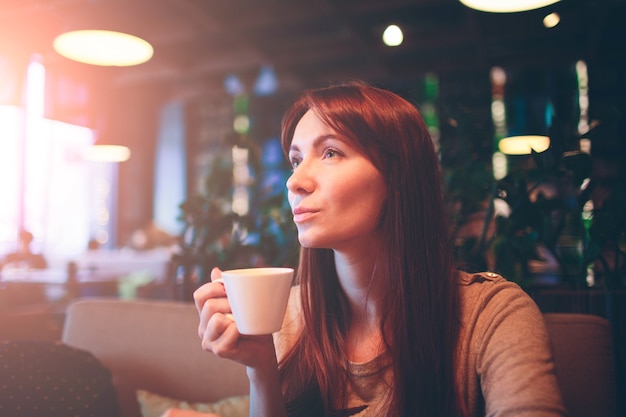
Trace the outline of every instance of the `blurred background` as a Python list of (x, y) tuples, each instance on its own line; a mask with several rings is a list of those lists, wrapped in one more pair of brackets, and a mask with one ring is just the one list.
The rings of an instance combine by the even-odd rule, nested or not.
[[(565, 0), (524, 11), (481, 11), (455, 0), (0, 0), (0, 339), (27, 337), (59, 340), (67, 304), (77, 297), (100, 296), (189, 300), (194, 287), (207, 280), (211, 266), (296, 265), (298, 246), (283, 186), (289, 173), (278, 140), (282, 114), (302, 91), (356, 78), (396, 92), (414, 103), (422, 113), (440, 154), (457, 263), (467, 270), (493, 270), (522, 285), (544, 311), (592, 313), (608, 318), (613, 326), (619, 379), (624, 381), (626, 300), (626, 160), (624, 115), (626, 106), (626, 3), (621, 0)], [(80, 40), (95, 61), (87, 61), (62, 49), (60, 36), (79, 30), (106, 30), (133, 35), (145, 49), (125, 63), (106, 60), (126, 57), (126, 50), (117, 43), (110, 49)]]
[[(62, 281), (69, 270), (106, 272), (107, 278), (148, 271), (145, 280), (170, 280), (190, 274), (202, 280), (211, 265), (294, 264), (298, 252), (284, 198), (284, 182), (289, 173), (277, 142), (282, 113), (302, 90), (357, 78), (397, 92), (419, 106), (441, 154), (459, 262), (469, 269), (494, 269), (521, 283), (567, 284), (574, 287), (623, 286), (623, 230), (619, 195), (607, 206), (620, 208), (601, 223), (596, 213), (596, 232), (590, 229), (592, 214), (623, 184), (626, 39), (626, 4), (617, 0), (565, 0), (527, 11), (494, 13), (473, 9), (457, 0), (326, 0), (314, 2), (286, 0), (131, 0), (0, 0), (0, 224), (0, 256), (19, 252), (27, 232), (29, 251), (44, 256), (47, 270), (55, 270)], [(131, 65), (79, 62), (55, 50), (55, 39), (63, 33), (86, 29), (121, 31), (149, 42), (148, 61)], [(515, 154), (500, 148), (504, 137), (535, 133), (550, 138), (545, 146)], [(119, 160), (105, 155), (99, 145), (122, 146), (126, 154)], [(113, 56), (123, 54), (116, 45)]]

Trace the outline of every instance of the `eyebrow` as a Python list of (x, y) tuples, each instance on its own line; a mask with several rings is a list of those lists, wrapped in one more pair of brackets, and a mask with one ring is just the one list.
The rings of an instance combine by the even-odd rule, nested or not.
[[(316, 137), (313, 142), (312, 147), (315, 148), (319, 147), (321, 144), (328, 140), (337, 140), (342, 141), (337, 135), (328, 133), (330, 134), (323, 134), (319, 136)], [(298, 151), (300, 150), (298, 146), (293, 144), (291, 144), (289, 150), (290, 151)]]

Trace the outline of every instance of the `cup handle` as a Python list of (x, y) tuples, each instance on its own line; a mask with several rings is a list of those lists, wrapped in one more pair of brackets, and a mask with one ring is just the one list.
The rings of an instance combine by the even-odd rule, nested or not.
[[(213, 280), (210, 282), (215, 283), (220, 283), (224, 286), (224, 282), (223, 278), (217, 278)], [(235, 322), (234, 317), (232, 313), (224, 313), (224, 315), (232, 321)]]

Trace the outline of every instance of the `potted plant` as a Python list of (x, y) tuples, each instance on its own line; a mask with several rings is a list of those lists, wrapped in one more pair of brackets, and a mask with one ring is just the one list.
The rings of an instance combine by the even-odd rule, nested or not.
[(178, 280), (183, 286), (183, 297), (188, 298), (193, 288), (202, 283), (210, 281), (211, 268), (216, 267), (227, 269), (267, 265), (278, 266), (294, 266), (297, 261), (298, 247), (295, 230), (291, 217), (291, 212), (282, 186), (279, 193), (264, 188), (261, 179), (265, 169), (261, 161), (260, 153), (256, 145), (248, 137), (234, 134), (227, 138), (226, 143), (229, 147), (236, 146), (249, 149), (249, 164), (253, 173), (247, 188), (252, 206), (247, 214), (239, 215), (233, 211), (233, 160), (223, 156), (214, 158), (210, 171), (204, 180), (204, 190), (181, 203), (179, 220), (183, 223), (183, 229), (179, 239), (179, 251), (173, 257), (173, 262), (176, 267)]

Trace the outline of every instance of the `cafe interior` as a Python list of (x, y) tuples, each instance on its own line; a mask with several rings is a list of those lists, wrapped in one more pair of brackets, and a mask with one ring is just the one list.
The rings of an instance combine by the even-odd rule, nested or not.
[[(303, 90), (356, 79), (394, 91), (416, 104), (423, 116), (440, 155), (458, 263), (467, 270), (493, 270), (522, 285), (543, 311), (598, 315), (610, 321), (616, 350), (616, 374), (623, 380), (626, 347), (626, 141), (623, 136), (626, 119), (626, 5), (622, 0), (541, 0), (525, 9), (513, 9), (520, 1), (496, 2), (496, 10), (486, 10), (488, 1), (450, 0), (132, 0), (4, 0), (0, 2), (0, 238), (0, 339), (31, 338), (59, 340), (66, 307), (76, 299), (100, 297), (188, 302), (194, 289), (208, 278), (210, 267), (296, 266), (298, 245), (283, 187), (290, 172), (279, 144), (281, 115)], [(97, 33), (122, 33), (107, 45), (94, 38)]]

